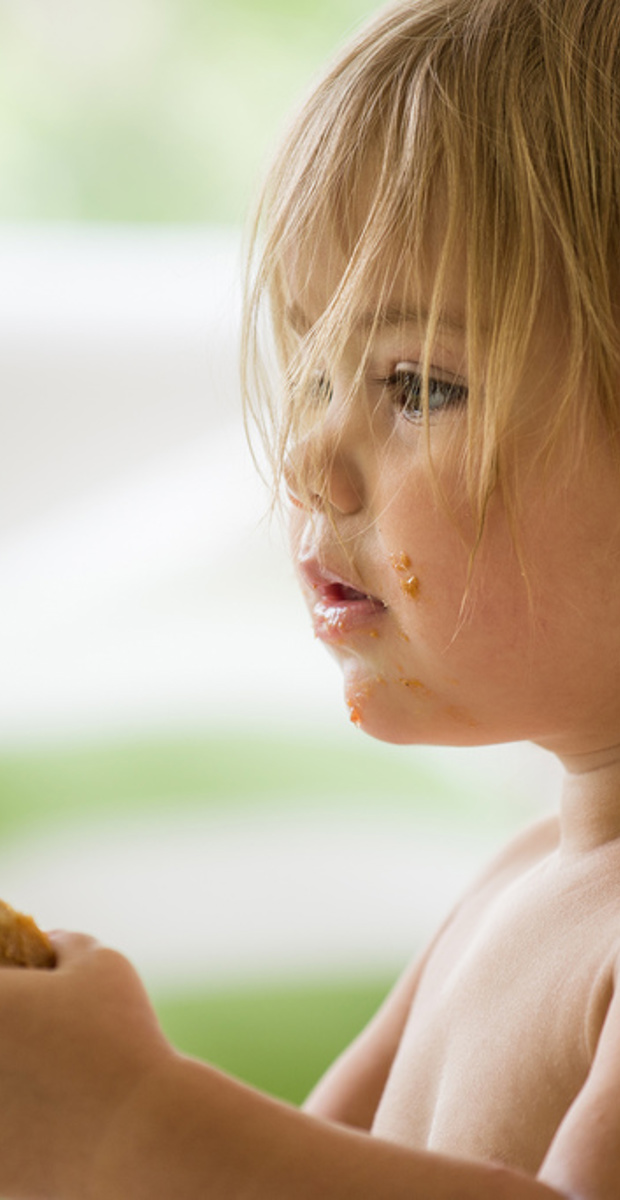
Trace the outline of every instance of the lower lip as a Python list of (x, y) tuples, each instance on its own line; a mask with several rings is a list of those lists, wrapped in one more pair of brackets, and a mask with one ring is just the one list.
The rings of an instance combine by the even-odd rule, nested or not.
[(355, 601), (319, 601), (313, 606), (312, 613), (315, 636), (326, 643), (338, 643), (344, 636), (359, 631), (369, 631), (377, 628), (377, 623), (386, 611), (385, 605), (369, 598)]

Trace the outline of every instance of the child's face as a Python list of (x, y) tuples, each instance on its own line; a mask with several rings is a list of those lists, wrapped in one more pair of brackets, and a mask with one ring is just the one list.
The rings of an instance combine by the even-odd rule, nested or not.
[[(620, 589), (613, 584), (620, 562), (620, 475), (604, 440), (569, 478), (562, 469), (563, 451), (558, 447), (549, 484), (526, 478), (519, 495), (518, 535), (531, 593), (531, 603), (499, 490), (492, 495), (468, 590), (468, 565), (477, 530), (457, 463), (458, 447), (464, 445), (467, 373), (464, 334), (458, 320), (463, 308), (460, 269), (455, 268), (446, 308), (449, 318), (432, 349), (430, 442), (439, 491), (434, 487), (424, 428), (417, 414), (416, 375), (422, 353), (423, 311), (430, 298), (421, 284), (414, 299), (395, 283), (388, 319), (379, 323), (353, 404), (344, 403), (369, 334), (365, 322), (354, 332), (340, 361), (328, 371), (332, 394), (325, 421), (299, 444), (290, 459), (289, 488), (312, 491), (317, 449), (327, 478), (327, 499), (292, 507), (292, 542), (315, 631), (342, 665), (351, 718), (373, 736), (396, 742), (462, 744), (531, 739), (563, 754), (579, 754), (620, 739)], [(553, 368), (562, 352), (561, 321), (540, 319), (519, 389), (525, 418), (517, 465), (526, 468), (536, 430), (536, 410), (553, 403)], [(315, 264), (310, 280), (295, 290), (296, 319), (313, 323), (324, 309), (338, 276)]]

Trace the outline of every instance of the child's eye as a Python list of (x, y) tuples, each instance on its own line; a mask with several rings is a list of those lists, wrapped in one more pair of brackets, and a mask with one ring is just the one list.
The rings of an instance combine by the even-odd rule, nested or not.
[[(382, 381), (389, 390), (393, 401), (407, 419), (415, 421), (421, 420), (423, 413), (423, 377), (417, 370), (408, 365), (398, 365), (393, 374)], [(441, 380), (431, 376), (428, 381), (428, 397), (429, 415), (454, 407), (465, 404), (468, 397), (468, 387), (457, 380)]]

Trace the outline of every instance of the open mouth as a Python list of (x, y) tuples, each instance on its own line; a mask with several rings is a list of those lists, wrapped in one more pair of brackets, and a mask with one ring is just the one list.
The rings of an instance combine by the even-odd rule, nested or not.
[(315, 636), (328, 643), (338, 643), (349, 634), (372, 631), (376, 636), (380, 618), (387, 610), (382, 601), (347, 584), (331, 581), (315, 587), (315, 597), (311, 609)]
[(335, 643), (342, 640), (346, 634), (365, 630), (374, 632), (382, 615), (388, 610), (380, 599), (355, 587), (340, 575), (330, 570), (317, 558), (306, 558), (299, 562), (300, 571), (307, 588), (307, 595), (316, 636), (325, 641)]
[(342, 583), (330, 583), (325, 585), (321, 590), (324, 601), (329, 602), (336, 606), (352, 603), (358, 603), (369, 602), (381, 608), (386, 607), (378, 599), (368, 594), (366, 594), (350, 586)]

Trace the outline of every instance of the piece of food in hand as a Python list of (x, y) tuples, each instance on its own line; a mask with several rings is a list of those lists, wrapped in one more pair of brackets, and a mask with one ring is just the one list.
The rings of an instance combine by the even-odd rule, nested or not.
[(56, 964), (56, 955), (49, 939), (38, 927), (32, 917), (18, 912), (8, 904), (0, 900), (0, 967), (7, 965), (35, 968), (52, 969)]

